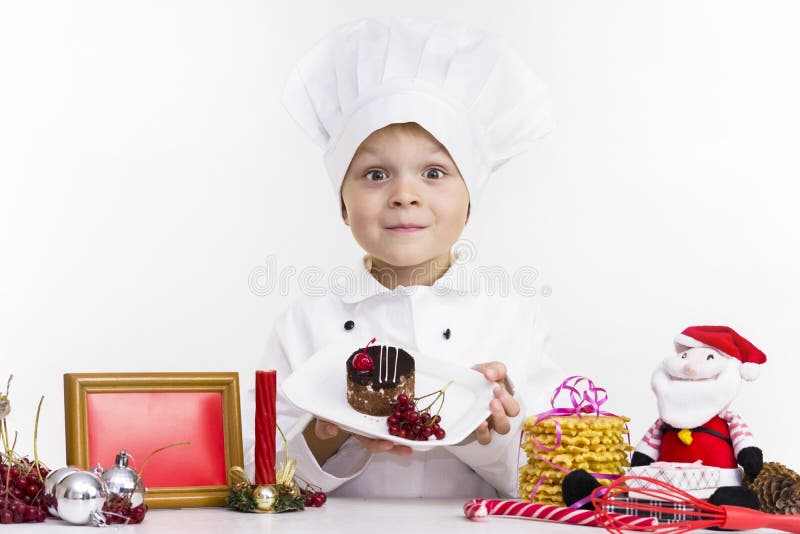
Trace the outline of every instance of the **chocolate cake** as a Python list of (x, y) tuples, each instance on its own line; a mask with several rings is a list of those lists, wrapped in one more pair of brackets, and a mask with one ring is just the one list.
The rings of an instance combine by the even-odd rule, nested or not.
[(392, 414), (391, 404), (399, 394), (405, 394), (410, 398), (414, 398), (415, 363), (413, 357), (401, 348), (382, 345), (371, 346), (361, 348), (352, 353), (346, 362), (347, 374), (347, 400), (352, 407), (361, 413), (377, 416), (387, 416)]

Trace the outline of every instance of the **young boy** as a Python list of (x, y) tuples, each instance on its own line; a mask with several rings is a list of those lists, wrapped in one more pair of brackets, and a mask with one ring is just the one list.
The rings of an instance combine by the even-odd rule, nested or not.
[(298, 475), (338, 495), (385, 497), (471, 497), (516, 495), (519, 434), (525, 411), (538, 409), (557, 378), (543, 351), (544, 332), (532, 301), (519, 295), (487, 295), (469, 274), (469, 267), (454, 247), (490, 173), (549, 130), (548, 104), (541, 84), (507, 45), (471, 27), (423, 18), (376, 17), (343, 24), (304, 57), (287, 84), (283, 102), (298, 122), (325, 150), (325, 163), (338, 195), (343, 219), (366, 254), (356, 267), (356, 287), (301, 298), (276, 320), (265, 358), (258, 367), (277, 369), (279, 382), (321, 348), (348, 339), (355, 350), (373, 336), (415, 354), (430, 354), (463, 367), (472, 367), (496, 384), (489, 417), (462, 443), (421, 452), (390, 442), (347, 433), (296, 409), (279, 393), (278, 422), (289, 435), (289, 454), (298, 460)]

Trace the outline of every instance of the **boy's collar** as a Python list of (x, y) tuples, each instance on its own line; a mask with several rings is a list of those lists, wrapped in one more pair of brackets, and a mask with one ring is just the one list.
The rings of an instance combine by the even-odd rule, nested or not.
[(371, 264), (371, 258), (367, 255), (362, 256), (355, 266), (353, 279), (347, 280), (339, 279), (335, 286), (334, 290), (345, 303), (356, 303), (378, 294), (409, 294), (421, 287), (430, 287), (441, 294), (450, 293), (462, 294), (467, 291), (467, 278), (464, 265), (469, 261), (469, 254), (463, 250), (451, 251), (451, 260), (449, 269), (430, 286), (405, 286), (399, 285), (393, 290), (381, 284), (370, 272)]

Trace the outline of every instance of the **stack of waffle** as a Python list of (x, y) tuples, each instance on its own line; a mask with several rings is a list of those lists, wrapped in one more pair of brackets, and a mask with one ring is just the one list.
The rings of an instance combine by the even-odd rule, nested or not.
[[(583, 469), (595, 475), (600, 474), (623, 475), (625, 467), (630, 465), (628, 458), (633, 447), (628, 444), (626, 423), (630, 419), (623, 416), (570, 415), (549, 417), (537, 423), (537, 416), (528, 417), (524, 425), (525, 435), (522, 446), (528, 456), (528, 463), (520, 468), (519, 489), (521, 499), (537, 503), (564, 506), (561, 485), (564, 477), (572, 470)], [(600, 483), (607, 484), (610, 480), (599, 478)]]

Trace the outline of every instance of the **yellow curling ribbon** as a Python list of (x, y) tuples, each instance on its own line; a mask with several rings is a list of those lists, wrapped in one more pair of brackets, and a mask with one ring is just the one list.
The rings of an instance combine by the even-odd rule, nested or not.
[(678, 432), (678, 436), (681, 442), (688, 446), (692, 443), (693, 439), (692, 434), (692, 430), (684, 428)]

